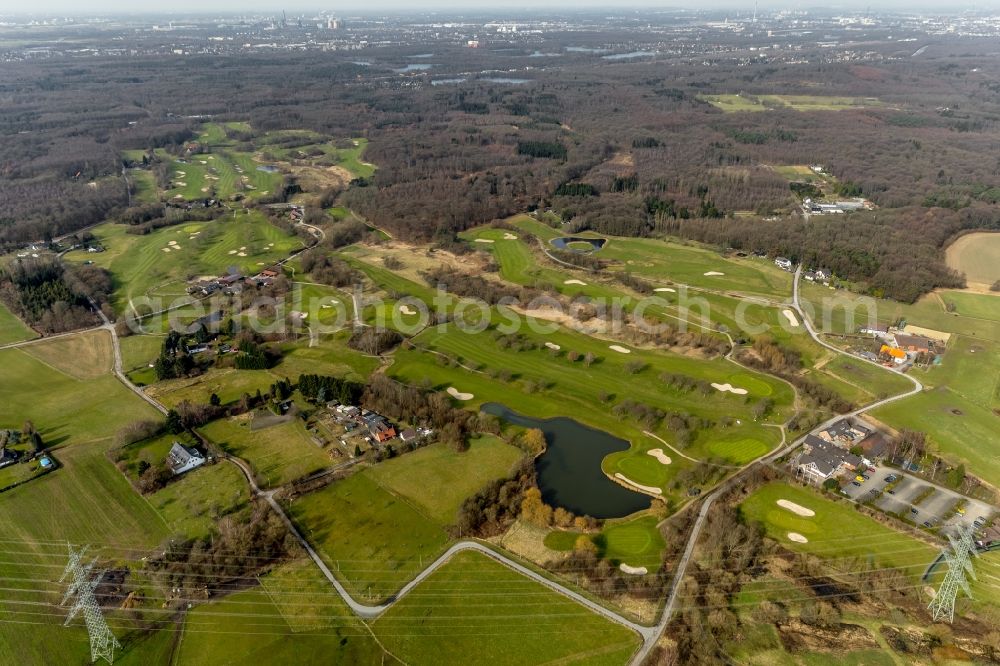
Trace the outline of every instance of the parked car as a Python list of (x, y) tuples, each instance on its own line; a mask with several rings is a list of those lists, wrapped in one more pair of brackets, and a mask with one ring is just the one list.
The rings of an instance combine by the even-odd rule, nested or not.
[(877, 471), (875, 467), (869, 466), (866, 470), (870, 473), (874, 473)]
[(911, 508), (911, 513), (914, 514), (918, 514), (918, 509), (914, 507)]
[(855, 481), (860, 482), (864, 482), (862, 481), (866, 480), (864, 476), (860, 475), (858, 475), (855, 477)]
[(862, 474), (861, 477), (862, 478), (866, 481), (870, 479), (870, 476), (866, 474)]
[(884, 479), (885, 482), (889, 483), (893, 482), (898, 478), (893, 474), (888, 474)]
[(886, 491), (886, 492), (891, 495), (894, 495), (896, 491), (894, 489), (890, 489)]
[(852, 481), (852, 485), (858, 487), (862, 486), (861, 485), (861, 483), (857, 481)]
[(931, 523), (929, 521), (925, 521), (921, 524), (925, 527), (929, 528), (931, 527)]

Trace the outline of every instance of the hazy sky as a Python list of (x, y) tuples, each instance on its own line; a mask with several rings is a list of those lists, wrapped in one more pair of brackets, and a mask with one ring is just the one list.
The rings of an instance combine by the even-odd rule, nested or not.
[[(60, 13), (76, 15), (113, 12), (166, 14), (200, 12), (276, 13), (284, 9), (290, 16), (302, 11), (313, 12), (322, 9), (341, 15), (355, 13), (451, 10), (457, 13), (487, 13), (493, 9), (511, 15), (519, 10), (550, 11), (602, 8), (616, 13), (629, 8), (650, 8), (669, 9), (684, 8), (707, 9), (752, 8), (754, 0), (670, 0), (657, 2), (652, 0), (630, 0), (626, 2), (611, 0), (487, 0), (483, 3), (466, 0), (428, 0), (424, 2), (406, 2), (399, 0), (382, 0), (338, 2), (334, 0), (325, 3), (320, 0), (171, 0), (155, 3), (131, 0), (32, 0), (26, 3), (15, 0), (0, 0), (0, 13)], [(834, 9), (907, 9), (940, 7), (943, 13), (957, 12), (965, 8), (1000, 9), (1000, 0), (944, 2), (937, 0), (814, 0), (807, 2), (791, 0), (758, 0), (759, 8), (799, 8), (813, 6)]]

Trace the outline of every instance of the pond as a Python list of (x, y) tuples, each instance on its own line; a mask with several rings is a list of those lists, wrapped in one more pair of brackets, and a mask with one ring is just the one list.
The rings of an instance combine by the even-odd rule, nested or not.
[[(552, 239), (550, 242), (554, 247), (564, 250), (581, 251), (596, 251), (602, 249), (608, 240), (600, 238), (564, 237)], [(576, 247), (575, 244), (585, 244), (590, 246), (590, 250), (580, 247)]]
[(651, 497), (628, 489), (609, 479), (601, 469), (602, 460), (609, 454), (629, 449), (629, 443), (600, 430), (591, 428), (569, 418), (536, 419), (519, 414), (498, 403), (485, 403), (482, 407), (483, 412), (494, 415), (514, 425), (540, 429), (545, 435), (547, 449), (536, 461), (536, 470), (543, 499), (548, 505), (565, 508), (576, 514), (604, 518), (622, 517), (651, 507)]
[(276, 173), (280, 170), (277, 166), (271, 165), (263, 165), (256, 167), (258, 171), (269, 173)]

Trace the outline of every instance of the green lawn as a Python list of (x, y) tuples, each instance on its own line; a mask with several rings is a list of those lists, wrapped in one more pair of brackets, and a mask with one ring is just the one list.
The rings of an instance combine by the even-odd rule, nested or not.
[(912, 387), (912, 383), (900, 374), (884, 368), (877, 367), (860, 359), (848, 358), (842, 355), (837, 355), (822, 367), (821, 372), (830, 375), (839, 380), (863, 389), (869, 396), (868, 401), (897, 394), (904, 392)]
[(463, 501), (483, 488), (489, 481), (506, 476), (515, 464), (524, 455), (522, 451), (493, 436), (482, 436), (472, 441), (469, 451), (458, 453), (443, 444), (434, 444), (397, 458), (380, 463), (365, 473), (384, 488), (413, 502), (422, 513), (442, 524), (452, 524)]
[(4, 305), (0, 302), (0, 345), (37, 338), (39, 335), (19, 319)]
[(407, 500), (384, 489), (367, 473), (357, 473), (317, 491), (294, 500), (289, 508), (291, 515), (309, 540), (354, 596), (366, 601), (376, 601), (392, 594), (412, 578), (443, 550), (449, 539), (440, 524), (427, 517)]
[[(160, 381), (146, 390), (151, 396), (169, 407), (173, 407), (185, 400), (198, 404), (208, 403), (211, 395), (215, 392), (220, 398), (223, 405), (240, 400), (244, 393), (255, 394), (258, 389), (266, 393), (272, 383), (283, 376), (267, 370), (239, 370), (232, 368), (217, 369), (212, 368), (197, 377)], [(298, 376), (289, 376), (293, 381)]]
[[(634, 567), (645, 567), (650, 574), (658, 571), (662, 563), (662, 552), (666, 545), (657, 527), (658, 519), (654, 516), (647, 515), (621, 522), (615, 522), (606, 526), (602, 531), (591, 536), (591, 540), (597, 546), (599, 555), (610, 560), (615, 566), (622, 563)], [(545, 547), (559, 551), (568, 551), (573, 549), (581, 533), (571, 530), (554, 530), (547, 534), (544, 540)]]
[(227, 451), (248, 461), (253, 468), (259, 483), (264, 487), (279, 486), (325, 468), (330, 464), (330, 457), (311, 440), (300, 418), (294, 417), (289, 422), (253, 431), (249, 419), (237, 418), (218, 419), (199, 429), (204, 436)]
[[(815, 491), (774, 481), (756, 491), (740, 504), (740, 511), (746, 519), (763, 523), (768, 535), (791, 550), (808, 552), (828, 560), (835, 568), (845, 571), (856, 571), (871, 559), (881, 567), (902, 567), (912, 579), (917, 579), (937, 555), (938, 550), (905, 534), (896, 531), (858, 512), (856, 508), (845, 500), (836, 502)], [(811, 517), (802, 517), (775, 503), (780, 500), (787, 500), (816, 513)], [(797, 533), (807, 538), (809, 543), (797, 543), (789, 540), (788, 533)]]
[(515, 664), (536, 663), (625, 664), (639, 644), (639, 638), (629, 630), (597, 615), (557, 593), (553, 592), (479, 553), (461, 552), (372, 624), (374, 631), (387, 648), (410, 664), (453, 664), (464, 663)]

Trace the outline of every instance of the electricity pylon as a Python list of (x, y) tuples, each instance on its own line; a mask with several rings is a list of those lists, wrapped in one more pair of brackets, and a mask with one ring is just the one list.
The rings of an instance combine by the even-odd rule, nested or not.
[(948, 623), (953, 623), (955, 604), (959, 587), (972, 599), (972, 593), (965, 575), (967, 571), (975, 580), (976, 576), (971, 562), (970, 555), (979, 556), (973, 541), (973, 531), (971, 527), (961, 531), (958, 540), (950, 535), (951, 551), (945, 550), (943, 554), (948, 567), (948, 571), (936, 594), (928, 606), (934, 621), (942, 620), (946, 618)]
[(121, 646), (106, 623), (103, 613), (93, 593), (103, 577), (104, 571), (99, 572), (91, 578), (90, 574), (96, 562), (96, 558), (88, 564), (82, 564), (83, 556), (87, 550), (87, 546), (75, 551), (72, 545), (68, 545), (69, 555), (69, 562), (59, 582), (63, 582), (68, 576), (72, 577), (61, 605), (65, 605), (72, 596), (76, 598), (64, 624), (68, 625), (80, 611), (82, 611), (90, 640), (92, 663), (103, 657), (109, 664), (113, 664), (114, 650)]

